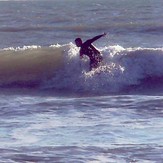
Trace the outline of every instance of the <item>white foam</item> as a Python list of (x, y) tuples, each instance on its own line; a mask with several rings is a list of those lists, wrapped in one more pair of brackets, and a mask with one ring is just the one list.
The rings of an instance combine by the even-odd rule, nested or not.
[(72, 43), (71, 43), (64, 47), (64, 66), (60, 69), (55, 77), (50, 81), (46, 82), (45, 87), (48, 88), (71, 89), (69, 90), (77, 91), (81, 90), (97, 92), (103, 92), (118, 91), (128, 86), (137, 85), (141, 84), (141, 80), (151, 76), (153, 77), (158, 76), (162, 77), (163, 75), (162, 69), (163, 69), (163, 48), (143, 48), (139, 47), (135, 48), (124, 48), (118, 45), (114, 46), (102, 47), (101, 48), (104, 58), (105, 65), (98, 68), (98, 69), (87, 72), (89, 68), (89, 61), (86, 57), (85, 60), (79, 60), (79, 49)]

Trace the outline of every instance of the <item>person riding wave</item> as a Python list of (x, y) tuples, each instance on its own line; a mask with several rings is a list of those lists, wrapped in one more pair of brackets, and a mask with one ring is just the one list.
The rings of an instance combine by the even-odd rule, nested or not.
[(75, 41), (77, 47), (80, 47), (80, 58), (83, 58), (83, 55), (85, 55), (89, 57), (90, 61), (90, 69), (91, 71), (94, 67), (95, 68), (99, 67), (101, 63), (103, 60), (102, 54), (101, 54), (99, 50), (97, 50), (95, 46), (92, 43), (100, 38), (105, 36), (106, 34), (105, 32), (104, 34), (96, 36), (91, 39), (88, 40), (84, 42), (83, 43), (81, 38), (76, 38)]

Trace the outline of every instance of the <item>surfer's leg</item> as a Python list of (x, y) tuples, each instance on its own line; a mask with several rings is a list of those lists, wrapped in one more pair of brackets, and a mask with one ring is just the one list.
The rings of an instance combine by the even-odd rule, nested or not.
[(98, 66), (98, 61), (91, 61), (90, 64), (90, 72), (93, 68), (97, 68)]
[(90, 61), (90, 65), (88, 66), (90, 66), (89, 71), (91, 71), (93, 67), (92, 63)]
[(92, 61), (90, 61), (90, 72), (94, 67), (94, 62)]

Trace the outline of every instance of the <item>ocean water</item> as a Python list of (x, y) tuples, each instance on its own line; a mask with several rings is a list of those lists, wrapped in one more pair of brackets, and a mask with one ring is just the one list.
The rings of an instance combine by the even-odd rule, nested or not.
[[(163, 163), (163, 158), (163, 40), (163, 0), (100, 0), (81, 0), (77, 1), (73, 0), (29, 0), (23, 1), (19, 0), (17, 1), (0, 1), (0, 111), (0, 162), (13, 163), (31, 162), (78, 163)], [(100, 50), (104, 58), (104, 64), (95, 70), (89, 71), (89, 58), (79, 59), (79, 50), (75, 45), (73, 40), (77, 37), (81, 37), (84, 41), (104, 32), (108, 34), (104, 37), (95, 42), (96, 47)]]

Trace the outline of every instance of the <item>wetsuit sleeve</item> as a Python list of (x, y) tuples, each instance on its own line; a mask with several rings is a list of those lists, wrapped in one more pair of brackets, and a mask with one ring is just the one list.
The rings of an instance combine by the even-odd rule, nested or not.
[(105, 32), (104, 34), (96, 36), (93, 38), (87, 41), (90, 43), (90, 44), (102, 37), (106, 35)]

